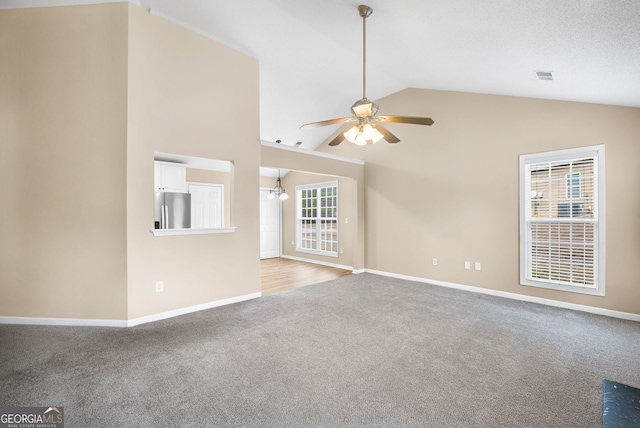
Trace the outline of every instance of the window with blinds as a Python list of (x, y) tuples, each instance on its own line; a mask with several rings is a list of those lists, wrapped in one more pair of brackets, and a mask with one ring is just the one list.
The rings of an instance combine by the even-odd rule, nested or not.
[(338, 225), (337, 208), (338, 190), (337, 181), (326, 183), (318, 183), (310, 185), (296, 186), (297, 216), (296, 229), (296, 251), (338, 257)]
[(521, 230), (521, 284), (604, 296), (604, 145), (520, 156)]

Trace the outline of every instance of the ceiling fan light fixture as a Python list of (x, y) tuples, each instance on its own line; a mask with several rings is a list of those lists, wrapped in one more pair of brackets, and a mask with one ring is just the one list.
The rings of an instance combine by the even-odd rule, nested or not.
[(376, 131), (372, 126), (372, 125), (367, 123), (362, 126), (362, 135), (364, 136), (365, 140), (373, 140), (376, 135), (375, 133)]
[(359, 146), (366, 146), (366, 144), (374, 144), (385, 137), (375, 128), (369, 123), (364, 124), (355, 125), (350, 128), (343, 134), (346, 140)]
[(384, 137), (377, 129), (373, 128), (373, 134), (371, 139), (371, 144), (374, 144), (383, 139)]
[(352, 143), (355, 143), (356, 138), (358, 134), (359, 129), (359, 125), (355, 125), (350, 128), (343, 134), (346, 140)]
[(359, 132), (354, 141), (354, 145), (355, 144), (359, 146), (366, 146), (367, 142), (367, 141), (361, 133), (360, 134)]

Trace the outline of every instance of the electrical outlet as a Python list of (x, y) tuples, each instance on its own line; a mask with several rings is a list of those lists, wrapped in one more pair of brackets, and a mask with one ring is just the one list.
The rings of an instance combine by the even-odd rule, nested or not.
[(163, 289), (164, 285), (163, 281), (156, 281), (155, 286), (155, 291), (158, 292), (163, 292)]
[(438, 261), (437, 258), (433, 258), (432, 260), (432, 264), (433, 266), (437, 266), (438, 265)]
[(343, 248), (340, 248), (340, 254), (343, 254)]
[(471, 268), (471, 263), (469, 261), (465, 261), (465, 268), (466, 270), (470, 270)]
[(481, 263), (479, 262), (475, 262), (475, 269), (476, 271), (480, 271), (481, 269)]
[(349, 222), (349, 220), (346, 216), (345, 218), (345, 224), (348, 224)]

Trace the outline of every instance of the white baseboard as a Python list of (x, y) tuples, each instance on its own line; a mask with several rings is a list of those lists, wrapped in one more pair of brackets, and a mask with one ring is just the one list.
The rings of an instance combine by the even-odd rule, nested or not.
[(365, 269), (366, 272), (372, 274), (425, 283), (451, 288), (512, 299), (567, 309), (591, 313), (616, 318), (640, 322), (640, 314), (630, 313), (577, 304), (570, 303), (548, 299), (489, 289), (436, 280), (429, 279), (369, 269)]
[(257, 298), (262, 296), (261, 292), (239, 296), (202, 304), (180, 309), (165, 312), (128, 320), (127, 326), (131, 327), (150, 322), (157, 321), (203, 310), (240, 302)]
[[(249, 294), (193, 306), (128, 320), (90, 319), (30, 317), (20, 317), (0, 316), (0, 324), (42, 325), (61, 326), (125, 327), (131, 327), (155, 321), (171, 318), (177, 316), (262, 297), (260, 292)], [(451, 288), (523, 301), (590, 313), (622, 319), (640, 322), (640, 314), (636, 314), (588, 306), (500, 291), (471, 286), (448, 282), (369, 269), (360, 269), (352, 273), (368, 273)], [(320, 263), (310, 260), (296, 258), (289, 256), (282, 256), (286, 258), (291, 258), (296, 260)], [(352, 269), (338, 265), (332, 265), (343, 269)]]
[(38, 325), (57, 326), (80, 326), (103, 327), (127, 327), (127, 320), (100, 319), (89, 319), (67, 318), (56, 318), (34, 317), (22, 317), (0, 316), (0, 324)]
[(353, 272), (353, 267), (351, 266), (342, 265), (334, 263), (316, 260), (312, 259), (308, 259), (295, 256), (285, 255), (284, 254), (280, 257), (284, 258), (304, 262), (322, 265), (346, 270), (352, 270)]
[(48, 325), (63, 326), (83, 326), (106, 327), (131, 327), (155, 321), (171, 318), (177, 316), (217, 307), (240, 302), (257, 298), (262, 296), (261, 292), (249, 294), (220, 300), (152, 315), (126, 320), (83, 319), (69, 318), (51, 318), (29, 317), (14, 317), (0, 316), (0, 324)]

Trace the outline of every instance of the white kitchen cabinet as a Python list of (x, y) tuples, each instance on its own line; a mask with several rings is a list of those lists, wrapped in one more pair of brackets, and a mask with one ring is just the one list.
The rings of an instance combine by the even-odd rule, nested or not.
[(167, 192), (186, 192), (186, 167), (182, 165), (156, 161), (154, 164), (154, 189)]

